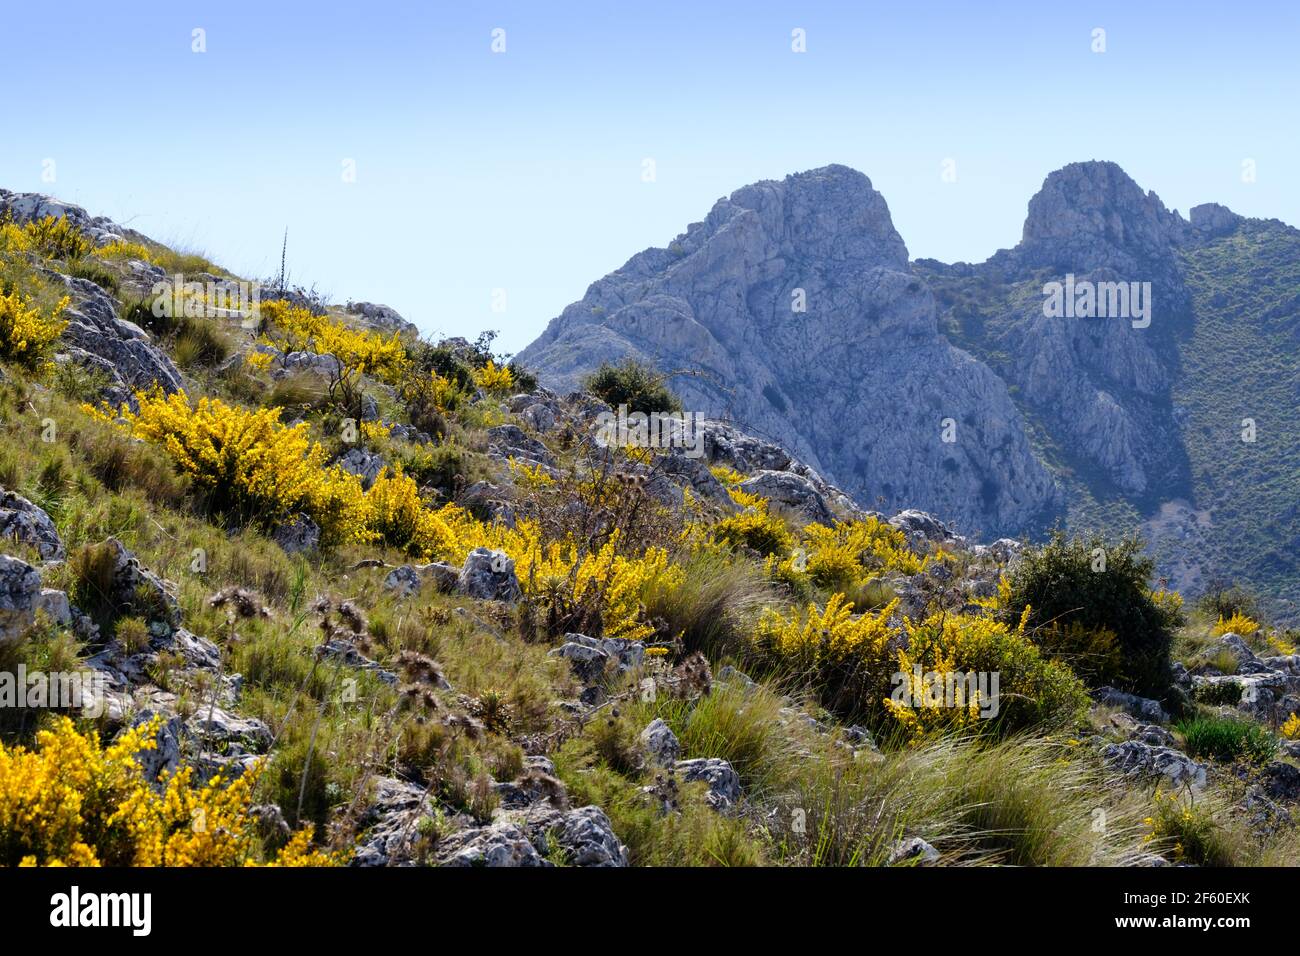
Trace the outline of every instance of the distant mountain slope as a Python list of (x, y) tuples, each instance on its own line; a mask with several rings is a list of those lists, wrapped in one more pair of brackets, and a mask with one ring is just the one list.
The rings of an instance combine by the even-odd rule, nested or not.
[(569, 388), (601, 361), (633, 354), (670, 372), (690, 371), (671, 382), (690, 409), (735, 419), (789, 447), (867, 505), (888, 509), (911, 505), (954, 517), (964, 530), (998, 534), (1040, 524), (1059, 508), (1058, 489), (1032, 453), (1023, 424), (1001, 380), (982, 362), (950, 343), (938, 330), (933, 297), (911, 272), (905, 245), (894, 229), (884, 200), (865, 176), (843, 166), (833, 166), (737, 190), (665, 249), (649, 249), (591, 287), (582, 300), (568, 307), (518, 359), (556, 387)]
[[(1300, 585), (1292, 556), (1300, 530), (1299, 429), (1293, 412), (1300, 392), (1300, 233), (1278, 222), (1245, 219), (1216, 204), (1197, 206), (1186, 220), (1112, 163), (1086, 161), (1052, 172), (1030, 202), (1021, 242), (980, 264), (909, 261), (884, 199), (861, 173), (835, 165), (739, 189), (665, 248), (647, 250), (595, 284), (518, 357), (555, 387), (570, 388), (599, 363), (631, 354), (666, 371), (689, 408), (737, 420), (783, 443), (869, 506), (915, 506), (952, 516), (965, 531), (1036, 536), (1058, 520), (1075, 529), (1143, 529), (1171, 582), (1193, 593), (1215, 576), (1253, 583), (1283, 617), (1300, 617)], [(1105, 318), (1047, 314), (1044, 289), (1051, 282), (1136, 284), (1129, 313)], [(1257, 441), (1240, 440), (1246, 417), (1257, 421)]]

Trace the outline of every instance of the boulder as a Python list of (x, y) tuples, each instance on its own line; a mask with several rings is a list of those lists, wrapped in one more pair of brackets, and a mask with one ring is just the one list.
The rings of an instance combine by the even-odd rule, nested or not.
[(889, 866), (904, 865), (927, 866), (937, 864), (941, 860), (941, 855), (938, 850), (926, 841), (918, 837), (911, 837), (899, 841), (890, 848), (887, 862)]
[(833, 522), (834, 516), (824, 497), (811, 479), (790, 472), (778, 471), (761, 471), (739, 484), (740, 490), (768, 499), (773, 510), (800, 524), (812, 522), (827, 524)]
[(373, 779), (374, 797), (363, 813), (360, 823), (365, 832), (350, 862), (354, 866), (412, 865), (413, 844), (418, 836), (418, 823), (420, 819), (434, 815), (434, 807), (423, 787), (391, 777), (378, 776)]
[(468, 554), (458, 576), (458, 591), (470, 597), (481, 600), (493, 600), (515, 603), (523, 594), (516, 575), (514, 561), (503, 552), (481, 547), (475, 549)]
[(548, 828), (564, 852), (566, 860), (572, 865), (584, 867), (626, 867), (630, 864), (627, 847), (620, 842), (613, 830), (611, 822), (602, 809), (596, 806), (587, 806), (563, 813), (557, 827)]
[(126, 391), (142, 391), (156, 385), (169, 394), (184, 389), (184, 379), (169, 357), (153, 344), (148, 333), (133, 323), (118, 317), (116, 303), (112, 296), (88, 279), (60, 276), (73, 303), (63, 314), (68, 322), (61, 339), (75, 349), (101, 359), (96, 366), (106, 371), (113, 383)]
[(105, 543), (112, 550), (111, 599), (118, 612), (130, 612), (142, 615), (151, 623), (161, 623), (172, 627), (179, 626), (180, 613), (177, 600), (171, 589), (158, 576), (141, 565), (136, 555), (115, 538), (108, 538)]
[(349, 302), (346, 309), (350, 314), (361, 317), (364, 324), (379, 331), (413, 335), (419, 335), (418, 328), (412, 323), (405, 319), (394, 309), (386, 305), (366, 302)]
[(602, 679), (610, 665), (611, 655), (598, 646), (591, 646), (573, 641), (569, 641), (561, 646), (550, 651), (549, 656), (567, 659), (573, 671), (584, 684), (591, 685)]
[(506, 424), (487, 429), (486, 435), (490, 455), (499, 460), (511, 459), (530, 465), (540, 464), (552, 468), (555, 463), (554, 457), (543, 443), (527, 434), (518, 425)]
[(152, 709), (143, 709), (135, 715), (129, 726), (133, 729), (160, 716), (163, 718), (154, 737), (155, 747), (138, 750), (135, 755), (146, 779), (157, 784), (163, 774), (172, 775), (180, 768), (184, 730), (182, 718), (175, 714), (162, 713)]
[(902, 531), (913, 545), (926, 543), (943, 544), (951, 542), (958, 537), (949, 527), (932, 515), (921, 511), (910, 509), (899, 512), (889, 519), (888, 523), (897, 530)]
[(705, 781), (708, 787), (707, 801), (715, 810), (724, 811), (731, 809), (741, 795), (739, 776), (729, 762), (720, 758), (698, 758), (676, 762), (676, 768), (686, 782)]
[(52, 520), (46, 512), (25, 498), (13, 492), (0, 489), (0, 537), (6, 537), (34, 546), (44, 561), (58, 561), (66, 558), (66, 550)]
[(438, 842), (438, 861), (440, 865), (459, 867), (548, 867), (553, 865), (540, 854), (522, 826), (507, 819), (486, 826), (466, 829), (453, 833)]
[(384, 589), (394, 593), (401, 599), (418, 593), (422, 582), (419, 574), (411, 564), (396, 567), (386, 575), (383, 582)]
[(36, 569), (20, 559), (6, 555), (0, 555), (0, 646), (18, 641), (32, 624), (41, 599), (41, 579)]
[(340, 469), (360, 478), (363, 490), (368, 490), (372, 487), (376, 479), (389, 466), (384, 458), (378, 454), (362, 448), (353, 446), (337, 459), (336, 463)]
[(651, 764), (666, 768), (674, 766), (682, 754), (679, 740), (668, 725), (661, 718), (657, 718), (644, 728), (638, 738)]
[(1157, 701), (1145, 698), (1107, 686), (1103, 686), (1094, 691), (1094, 698), (1099, 704), (1117, 708), (1133, 716), (1151, 723), (1166, 723), (1169, 718), (1161, 704)]
[(1125, 774), (1154, 777), (1163, 777), (1176, 786), (1189, 785), (1200, 790), (1206, 785), (1207, 769), (1181, 752), (1168, 747), (1155, 746), (1134, 740), (1122, 743), (1109, 745), (1103, 749), (1103, 757), (1106, 762)]
[(321, 530), (314, 520), (304, 514), (298, 514), (288, 521), (278, 526), (273, 533), (273, 539), (288, 555), (313, 551), (319, 547)]
[(70, 626), (73, 621), (72, 609), (66, 592), (59, 590), (46, 588), (41, 590), (37, 603), (37, 610), (43, 612), (50, 621), (57, 626), (64, 627)]

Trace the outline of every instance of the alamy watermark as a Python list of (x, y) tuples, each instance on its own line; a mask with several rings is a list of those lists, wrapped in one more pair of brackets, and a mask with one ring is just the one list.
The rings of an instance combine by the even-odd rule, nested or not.
[(978, 707), (980, 719), (993, 719), (998, 715), (1000, 708), (1000, 672), (923, 671), (918, 664), (911, 673), (899, 671), (892, 676), (891, 701), (895, 704), (916, 709), (941, 707), (956, 708)]
[(696, 412), (629, 412), (627, 404), (621, 404), (616, 411), (601, 412), (596, 419), (596, 442), (603, 448), (615, 447), (630, 448), (682, 448), (686, 457), (699, 458), (704, 455), (704, 415)]
[(256, 315), (261, 301), (261, 284), (244, 280), (186, 281), (181, 273), (153, 284), (151, 291), (153, 296), (152, 313), (156, 318), (234, 318), (249, 319)]
[(1129, 282), (1076, 280), (1073, 273), (1068, 273), (1064, 282), (1052, 281), (1043, 286), (1044, 303), (1042, 308), (1047, 318), (1129, 318), (1133, 328), (1142, 329), (1151, 324), (1152, 291), (1150, 282)]
[(96, 718), (104, 713), (108, 683), (106, 673), (97, 670), (44, 672), (40, 671), (28, 671), (25, 664), (19, 664), (16, 671), (0, 671), (0, 709), (15, 708), (67, 710), (80, 710), (85, 717)]

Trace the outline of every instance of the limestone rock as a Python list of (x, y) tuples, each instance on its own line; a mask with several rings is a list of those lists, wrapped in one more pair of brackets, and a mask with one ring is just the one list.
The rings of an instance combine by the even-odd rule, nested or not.
[(482, 600), (496, 600), (513, 603), (523, 595), (515, 571), (514, 560), (503, 552), (480, 547), (475, 549), (468, 554), (459, 574), (458, 587), (460, 591), (470, 597)]
[(681, 754), (680, 742), (669, 726), (661, 718), (657, 718), (644, 728), (639, 737), (640, 742), (651, 763), (661, 767), (671, 767), (675, 765)]
[(298, 514), (288, 521), (281, 524), (273, 531), (273, 539), (287, 554), (297, 554), (316, 550), (319, 546), (321, 530), (314, 520), (304, 514)]
[(13, 492), (0, 489), (0, 537), (7, 537), (35, 546), (43, 561), (60, 561), (66, 556), (66, 550), (52, 520), (46, 512), (25, 498)]
[(20, 559), (6, 555), (0, 555), (0, 646), (17, 641), (32, 623), (41, 598), (41, 578), (36, 569)]
[(721, 811), (729, 810), (740, 798), (741, 792), (739, 776), (729, 762), (720, 758), (699, 758), (677, 762), (676, 769), (686, 782), (705, 781), (708, 786), (708, 802), (715, 809)]

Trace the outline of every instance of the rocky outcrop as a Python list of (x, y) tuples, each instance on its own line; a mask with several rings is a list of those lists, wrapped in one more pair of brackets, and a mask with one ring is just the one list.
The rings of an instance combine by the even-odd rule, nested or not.
[(1169, 783), (1175, 786), (1189, 786), (1200, 789), (1206, 785), (1207, 773), (1205, 766), (1194, 761), (1178, 750), (1163, 746), (1154, 746), (1138, 740), (1131, 740), (1122, 743), (1109, 745), (1103, 751), (1104, 760), (1118, 771), (1131, 775), (1165, 779)]
[(911, 274), (905, 245), (893, 227), (885, 201), (865, 176), (840, 165), (738, 189), (665, 249), (649, 249), (591, 287), (582, 300), (570, 306), (517, 358), (555, 388), (570, 389), (599, 362), (631, 355), (668, 371), (693, 370), (671, 382), (689, 410), (737, 423), (748, 432), (768, 435), (862, 502), (920, 507), (950, 516), (966, 530), (1017, 532), (1053, 512), (1059, 500), (1052, 479), (1030, 450), (1022, 422), (1003, 384), (987, 365), (949, 343), (937, 328), (934, 302), (926, 285)]
[(0, 219), (10, 215), (16, 223), (24, 223), (49, 217), (68, 219), (100, 245), (119, 239), (137, 241), (143, 238), (139, 233), (121, 226), (104, 217), (91, 217), (82, 207), (61, 201), (45, 195), (33, 193), (17, 193), (0, 188)]
[(383, 332), (393, 332), (405, 335), (418, 336), (420, 332), (415, 325), (404, 318), (394, 309), (386, 305), (364, 302), (349, 302), (346, 307), (348, 313), (358, 318), (362, 324)]
[(68, 322), (62, 337), (67, 346), (64, 351), (70, 360), (105, 373), (119, 392), (107, 397), (131, 401), (130, 392), (146, 390), (155, 384), (169, 393), (184, 389), (184, 380), (169, 357), (154, 344), (148, 333), (132, 322), (118, 317), (114, 300), (97, 285), (85, 279), (61, 276), (73, 303), (62, 315)]
[(111, 549), (110, 591), (107, 596), (118, 613), (132, 613), (140, 615), (152, 624), (160, 624), (165, 630), (180, 625), (180, 611), (173, 587), (165, 582), (153, 572), (142, 566), (136, 555), (115, 538), (108, 538), (100, 547)]

